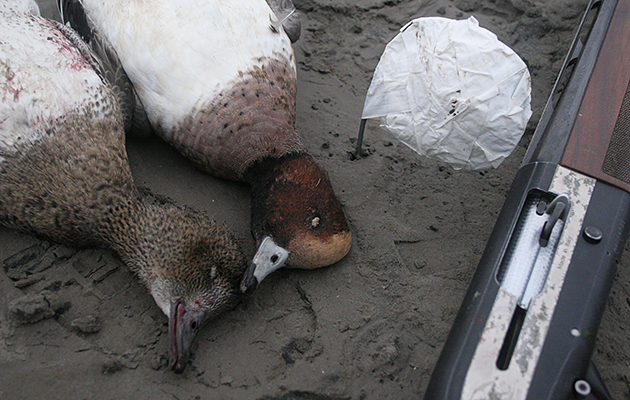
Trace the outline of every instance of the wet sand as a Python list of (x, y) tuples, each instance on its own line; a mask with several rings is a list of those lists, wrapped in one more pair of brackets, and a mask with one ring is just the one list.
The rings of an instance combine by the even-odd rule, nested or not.
[[(296, 0), (302, 18), (302, 36), (294, 46), (298, 63), (298, 127), (312, 155), (327, 169), (354, 233), (353, 246), (348, 257), (330, 267), (312, 271), (281, 270), (267, 278), (258, 290), (235, 309), (204, 327), (193, 347), (192, 363), (182, 376), (168, 371), (167, 320), (135, 277), (108, 251), (96, 249), (69, 249), (0, 227), (0, 285), (0, 399), (311, 399), (400, 399), (421, 398), (440, 352), (570, 44), (587, 1), (375, 0)], [(367, 158), (352, 160), (363, 102), (373, 71), (386, 43), (411, 19), (425, 15), (461, 19), (472, 15), (527, 61), (532, 77), (532, 118), (518, 148), (498, 169), (484, 172), (456, 171), (444, 164), (418, 156), (370, 121), (366, 133)], [(249, 232), (249, 187), (217, 179), (198, 171), (170, 147), (154, 137), (147, 140), (128, 139), (128, 154), (136, 182), (155, 201), (183, 204), (207, 213), (234, 229), (249, 255), (253, 254), (253, 241)], [(600, 330), (594, 360), (615, 399), (630, 398), (630, 284), (630, 257), (625, 251)], [(29, 247), (34, 259), (31, 284), (17, 288), (18, 269), (6, 267), (6, 259)], [(22, 324), (9, 309), (17, 304), (40, 307), (42, 320)], [(42, 0), (44, 15), (54, 15), (49, 0)]]

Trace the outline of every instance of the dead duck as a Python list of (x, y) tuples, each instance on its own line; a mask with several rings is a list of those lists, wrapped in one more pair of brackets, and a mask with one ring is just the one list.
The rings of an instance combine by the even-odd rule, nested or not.
[(234, 237), (228, 229), (204, 216), (186, 209), (151, 205), (144, 201), (134, 184), (126, 155), (122, 114), (114, 94), (99, 75), (97, 61), (71, 28), (39, 17), (36, 3), (26, 0), (6, 0), (0, 4), (0, 155), (0, 224), (74, 246), (103, 246), (113, 249), (147, 287), (157, 304), (168, 317), (171, 352), (171, 367), (176, 373), (184, 370), (193, 338), (204, 322), (235, 305), (241, 293), (239, 286), (247, 265), (247, 260)]
[(66, 0), (60, 2), (61, 17), (72, 25), (87, 42), (105, 43), (114, 49), (135, 89), (155, 132), (200, 168), (216, 176), (250, 183), (252, 197), (251, 228), (258, 250), (243, 280), (242, 291), (252, 289), (270, 273), (283, 266), (311, 269), (330, 265), (342, 259), (350, 250), (351, 236), (342, 207), (334, 192), (328, 175), (308, 153), (296, 129), (296, 71), (292, 44), (284, 29), (295, 39), (299, 34), (299, 26), (292, 17), (292, 3), (287, 0), (205, 0), (183, 0), (179, 2), (112, 0), (106, 2), (93, 0)]

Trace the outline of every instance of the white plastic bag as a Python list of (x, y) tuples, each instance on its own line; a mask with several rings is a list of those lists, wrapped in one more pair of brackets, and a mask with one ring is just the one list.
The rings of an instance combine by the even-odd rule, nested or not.
[(459, 21), (436, 17), (413, 19), (387, 46), (376, 69), (365, 101), (362, 119), (380, 118), (383, 127), (419, 154), (447, 162), (456, 169), (480, 170), (498, 166), (513, 151), (524, 131), (531, 114), (531, 86), (529, 72), (525, 64), (516, 53), (498, 40), (494, 34), (480, 27), (475, 17)]

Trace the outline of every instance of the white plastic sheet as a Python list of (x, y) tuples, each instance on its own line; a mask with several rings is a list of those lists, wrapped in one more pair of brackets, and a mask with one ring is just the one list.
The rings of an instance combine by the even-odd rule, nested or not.
[(456, 169), (480, 170), (498, 166), (513, 151), (524, 131), (531, 114), (531, 87), (529, 71), (518, 55), (486, 29), (481, 28), (474, 17), (459, 21), (436, 17), (414, 19), (388, 44), (376, 69), (365, 101), (362, 119), (381, 118), (381, 126), (421, 155), (447, 162)]

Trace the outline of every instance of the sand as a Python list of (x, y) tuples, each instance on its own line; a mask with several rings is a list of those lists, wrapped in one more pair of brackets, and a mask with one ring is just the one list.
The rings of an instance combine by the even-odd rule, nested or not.
[[(0, 227), (0, 289), (0, 399), (400, 399), (421, 398), (461, 302), (562, 63), (587, 2), (583, 0), (393, 0), (297, 0), (296, 4), (302, 15), (302, 36), (294, 46), (298, 63), (298, 127), (312, 155), (327, 169), (355, 236), (350, 254), (334, 266), (312, 271), (281, 270), (268, 277), (254, 294), (246, 298), (236, 309), (207, 325), (196, 339), (191, 364), (181, 376), (168, 371), (167, 320), (137, 279), (108, 251), (96, 249), (69, 249)], [(367, 157), (355, 160), (349, 154), (354, 150), (365, 93), (382, 50), (404, 24), (416, 17), (433, 16), (462, 19), (473, 15), (527, 62), (532, 76), (532, 118), (517, 149), (498, 169), (484, 172), (455, 171), (447, 165), (418, 156), (370, 121), (366, 133)], [(237, 234), (249, 256), (254, 252), (249, 230), (249, 187), (217, 179), (195, 169), (170, 147), (154, 137), (147, 140), (128, 139), (128, 154), (137, 185), (158, 201), (185, 204), (226, 222)], [(594, 360), (615, 399), (630, 398), (630, 285), (629, 252), (625, 251), (600, 330)], [(24, 275), (25, 263), (9, 258), (24, 250), (33, 258)], [(54, 16), (56, 11), (49, 0), (41, 0), (44, 14)]]

